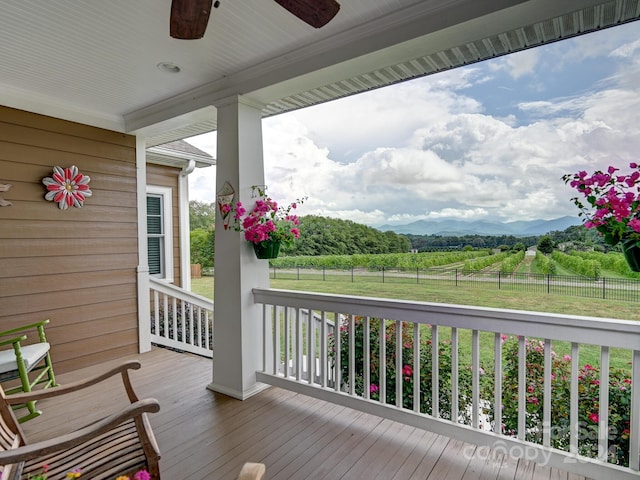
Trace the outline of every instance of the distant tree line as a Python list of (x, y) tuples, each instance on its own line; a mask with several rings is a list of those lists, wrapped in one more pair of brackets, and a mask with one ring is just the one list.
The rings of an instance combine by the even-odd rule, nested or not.
[(485, 248), (506, 250), (507, 249), (518, 250), (522, 249), (522, 244), (526, 247), (542, 245), (543, 253), (548, 253), (557, 248), (564, 246), (568, 249), (583, 251), (588, 251), (592, 250), (605, 252), (613, 250), (618, 251), (618, 247), (612, 249), (594, 229), (589, 230), (582, 225), (568, 227), (563, 231), (553, 231), (541, 236), (487, 235), (463, 235), (459, 236), (453, 235), (421, 235), (407, 234), (406, 236), (411, 242), (411, 248), (420, 252), (425, 251), (443, 250), (447, 249), (451, 250), (469, 248)]
[(411, 242), (407, 237), (390, 231), (382, 232), (374, 228), (348, 220), (343, 220), (320, 216), (308, 215), (300, 218), (300, 237), (291, 248), (283, 250), (283, 254), (296, 256), (305, 255), (342, 255), (365, 254), (401, 253), (410, 252)]
[(536, 245), (539, 239), (537, 236), (521, 237), (517, 237), (512, 235), (503, 235), (493, 236), (475, 235), (450, 236), (442, 235), (419, 235), (407, 234), (406, 236), (411, 242), (411, 248), (420, 251), (428, 251), (439, 250), (447, 248), (452, 249), (462, 249), (466, 246), (470, 246), (476, 249), (483, 248), (501, 248), (506, 245), (509, 249), (514, 249), (517, 243), (521, 243), (527, 246)]
[[(309, 215), (300, 217), (300, 227), (301, 235), (291, 248), (282, 248), (281, 254), (290, 256), (313, 255), (338, 255), (404, 253), (409, 252), (411, 248), (411, 243), (407, 237), (390, 231), (382, 232), (374, 228), (351, 221), (319, 216)], [(190, 223), (191, 263), (198, 263), (204, 268), (213, 267), (215, 248), (215, 219), (216, 207), (215, 203), (206, 203), (195, 201), (190, 201)]]
[[(390, 231), (382, 232), (374, 228), (348, 220), (343, 220), (320, 216), (309, 215), (300, 217), (301, 236), (292, 247), (281, 250), (282, 255), (297, 256), (374, 254), (403, 253), (415, 250), (420, 252), (444, 250), (494, 249), (507, 250), (522, 250), (535, 245), (544, 253), (549, 253), (560, 246), (568, 245), (568, 249), (587, 251), (593, 250), (606, 252), (611, 249), (598, 234), (595, 230), (589, 230), (582, 226), (572, 226), (563, 231), (553, 231), (543, 236), (531, 236), (519, 237), (512, 235), (428, 235), (400, 234)], [(191, 250), (191, 263), (200, 263), (204, 268), (213, 266), (215, 249), (215, 232), (216, 207), (215, 203), (190, 201)]]

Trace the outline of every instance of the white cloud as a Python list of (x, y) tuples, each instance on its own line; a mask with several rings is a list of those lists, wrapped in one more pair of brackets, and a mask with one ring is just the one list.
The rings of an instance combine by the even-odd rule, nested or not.
[(531, 74), (535, 71), (540, 55), (540, 50), (534, 49), (530, 49), (509, 55), (505, 58), (505, 62), (508, 68), (509, 73), (513, 79), (518, 79), (525, 75)]
[[(286, 204), (306, 194), (309, 198), (297, 213), (331, 216), (373, 225), (408, 223), (425, 218), (468, 218), (487, 217), (511, 220), (550, 219), (578, 213), (570, 200), (574, 193), (560, 180), (565, 173), (606, 168), (611, 162), (620, 165), (636, 160), (640, 145), (640, 106), (639, 63), (631, 54), (640, 47), (628, 27), (611, 39), (580, 39), (580, 44), (560, 42), (541, 55), (532, 51), (465, 68), (458, 69), (265, 120), (263, 133), (266, 182), (273, 197)], [(519, 111), (503, 116), (492, 115), (481, 97), (471, 98), (469, 91), (491, 91), (494, 74), (502, 68), (522, 83), (533, 70), (541, 79), (563, 66), (556, 62), (565, 61), (566, 68), (587, 58), (586, 47), (598, 44), (599, 57), (585, 61), (596, 62), (607, 57), (611, 70), (603, 81), (595, 81), (591, 88), (560, 96), (550, 92), (519, 104)], [(199, 195), (212, 194), (209, 175), (194, 180), (190, 191)], [(195, 145), (215, 155), (215, 141), (200, 138)], [(483, 89), (475, 90), (468, 88), (480, 85)]]
[(446, 208), (439, 211), (433, 211), (428, 213), (424, 218), (427, 219), (449, 218), (470, 219), (476, 219), (488, 216), (488, 211), (482, 208), (462, 209)]

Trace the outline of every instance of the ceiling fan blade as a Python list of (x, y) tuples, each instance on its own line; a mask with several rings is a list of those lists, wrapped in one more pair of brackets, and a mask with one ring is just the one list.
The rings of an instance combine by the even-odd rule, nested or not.
[(340, 8), (340, 4), (334, 0), (274, 0), (280, 5), (299, 18), (308, 24), (316, 28), (320, 28), (328, 23), (338, 12)]
[(207, 27), (213, 0), (172, 0), (170, 23), (170, 36), (177, 39), (199, 39), (203, 37)]

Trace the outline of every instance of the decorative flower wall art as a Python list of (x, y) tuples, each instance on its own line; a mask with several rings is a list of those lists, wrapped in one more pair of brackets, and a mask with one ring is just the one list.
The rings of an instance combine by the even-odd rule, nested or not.
[[(13, 204), (12, 203), (6, 200), (1, 196), (0, 197), (0, 207), (10, 206)], [(0, 192), (7, 192), (12, 186), (11, 184), (0, 184)]]
[(90, 181), (90, 177), (82, 174), (74, 164), (73, 166), (65, 168), (57, 166), (54, 167), (52, 176), (43, 178), (42, 182), (48, 190), (45, 196), (45, 200), (57, 202), (60, 209), (65, 210), (72, 206), (81, 208), (86, 198), (92, 195), (88, 185)]

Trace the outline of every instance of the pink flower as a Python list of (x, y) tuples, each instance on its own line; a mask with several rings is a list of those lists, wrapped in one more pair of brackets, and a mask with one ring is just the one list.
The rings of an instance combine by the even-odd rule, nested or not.
[(599, 417), (598, 413), (593, 412), (589, 414), (588, 418), (591, 422), (596, 423), (600, 422), (599, 421)]
[(571, 361), (571, 356), (569, 355), (564, 355), (563, 358), (564, 361)]
[(299, 221), (296, 215), (291, 215), (289, 212), (305, 199), (301, 199), (287, 207), (280, 207), (276, 201), (266, 195), (263, 189), (254, 186), (254, 193), (258, 192), (258, 196), (252, 209), (247, 212), (242, 203), (238, 202), (233, 206), (221, 207), (221, 211), (224, 215), (227, 211), (234, 212), (234, 221), (233, 230), (243, 232), (245, 240), (252, 243), (259, 244), (266, 241), (281, 241), (286, 247), (291, 245), (295, 239), (300, 238)]
[(237, 202), (236, 207), (236, 216), (235, 214), (236, 219), (238, 219), (244, 215), (245, 215), (246, 211), (241, 202)]
[(134, 475), (133, 480), (151, 480), (151, 475), (145, 470), (140, 470)]
[(531, 397), (526, 400), (530, 403), (532, 403), (538, 405), (539, 403), (539, 399), (536, 397)]
[(402, 368), (402, 373), (405, 378), (405, 380), (409, 380), (413, 373), (412, 367), (409, 365), (404, 365), (403, 370)]

